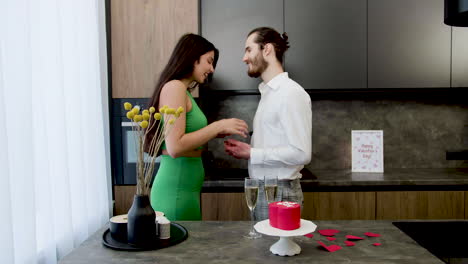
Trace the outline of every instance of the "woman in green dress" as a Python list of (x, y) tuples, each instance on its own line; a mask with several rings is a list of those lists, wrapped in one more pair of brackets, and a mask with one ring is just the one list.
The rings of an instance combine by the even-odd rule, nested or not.
[[(181, 105), (185, 110), (175, 122), (170, 134), (166, 138), (162, 148), (162, 159), (151, 192), (151, 204), (154, 210), (164, 212), (167, 218), (172, 221), (185, 220), (201, 220), (200, 201), (200, 193), (204, 177), (204, 170), (201, 157), (201, 147), (213, 138), (236, 134), (246, 137), (248, 132), (247, 124), (242, 120), (234, 118), (218, 120), (208, 125), (205, 116), (188, 90), (206, 81), (214, 72), (218, 57), (218, 51), (214, 45), (201, 36), (193, 34), (186, 34), (181, 37), (174, 49), (167, 64), (162, 72), (151, 99), (150, 105), (158, 109), (165, 105), (176, 109)], [(146, 142), (150, 143), (155, 131), (149, 132)]]

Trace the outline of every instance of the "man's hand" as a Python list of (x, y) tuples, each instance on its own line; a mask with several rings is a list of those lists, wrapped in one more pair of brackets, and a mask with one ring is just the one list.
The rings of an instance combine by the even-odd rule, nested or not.
[(231, 139), (227, 139), (229, 140), (224, 141), (224, 145), (226, 153), (229, 155), (234, 157), (238, 159), (248, 159), (250, 158), (250, 154), (251, 148), (249, 144), (237, 140)]

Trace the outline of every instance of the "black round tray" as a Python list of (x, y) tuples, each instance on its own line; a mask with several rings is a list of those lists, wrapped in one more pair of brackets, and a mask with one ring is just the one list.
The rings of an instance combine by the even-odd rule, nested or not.
[(182, 225), (172, 222), (170, 224), (170, 239), (155, 239), (154, 243), (143, 246), (136, 246), (129, 244), (125, 241), (116, 240), (111, 236), (110, 229), (108, 229), (103, 233), (102, 240), (103, 245), (110, 248), (115, 250), (132, 251), (138, 251), (153, 250), (167, 247), (175, 245), (185, 240), (188, 236), (188, 232)]

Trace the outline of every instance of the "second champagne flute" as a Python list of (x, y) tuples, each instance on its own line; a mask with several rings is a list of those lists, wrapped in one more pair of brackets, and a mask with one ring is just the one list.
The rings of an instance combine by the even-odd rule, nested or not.
[(268, 204), (274, 202), (275, 202), (276, 195), (278, 186), (278, 183), (277, 176), (265, 176), (264, 180), (265, 186), (265, 197)]

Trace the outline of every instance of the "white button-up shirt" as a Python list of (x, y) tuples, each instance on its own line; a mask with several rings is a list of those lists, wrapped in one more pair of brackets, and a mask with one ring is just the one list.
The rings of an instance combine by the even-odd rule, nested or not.
[(311, 161), (312, 145), (312, 116), (311, 99), (307, 92), (297, 83), (288, 77), (288, 72), (283, 72), (272, 79), (266, 84), (260, 83), (258, 88), (261, 94), (261, 98), (253, 122), (253, 134), (251, 140), (251, 155), (248, 166), (250, 177), (261, 179), (275, 175), (281, 180), (287, 179), (290, 180), (301, 178), (300, 170)]

